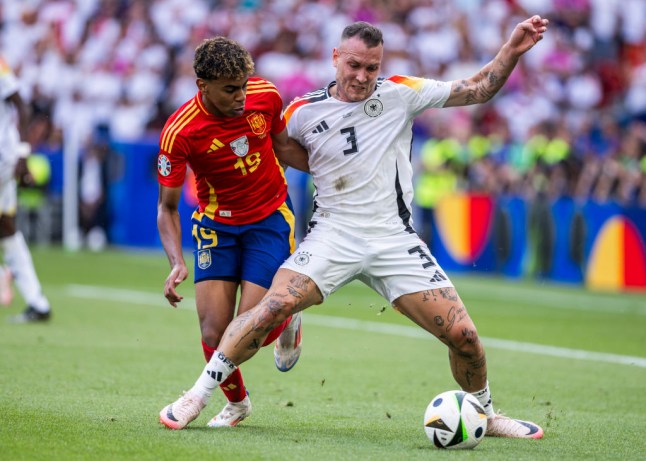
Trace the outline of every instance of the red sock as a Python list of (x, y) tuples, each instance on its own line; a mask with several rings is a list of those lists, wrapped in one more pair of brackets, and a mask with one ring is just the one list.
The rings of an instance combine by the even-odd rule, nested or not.
[(220, 385), (221, 390), (222, 390), (226, 397), (230, 402), (239, 402), (243, 400), (247, 395), (247, 391), (239, 368), (236, 368), (234, 372), (224, 381)]
[(264, 347), (270, 344), (276, 340), (287, 326), (291, 320), (291, 315), (285, 321), (278, 326), (272, 330), (266, 338), (262, 345)]
[[(239, 368), (235, 368), (237, 369), (224, 381), (220, 385), (220, 387), (228, 401), (233, 402), (239, 402), (243, 400), (247, 394), (247, 391)], [(205, 358), (208, 363), (216, 349), (217, 348), (212, 348), (202, 341), (202, 346)]]
[(202, 345), (204, 356), (206, 360), (206, 362), (209, 362), (212, 356), (216, 349), (209, 346), (202, 340)]

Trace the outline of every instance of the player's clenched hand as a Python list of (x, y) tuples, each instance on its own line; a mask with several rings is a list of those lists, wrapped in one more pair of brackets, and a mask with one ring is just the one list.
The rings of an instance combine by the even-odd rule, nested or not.
[(176, 291), (176, 287), (186, 279), (188, 275), (188, 268), (184, 265), (175, 265), (166, 279), (164, 289), (164, 294), (169, 303), (174, 307), (177, 307), (177, 303), (181, 301), (184, 298)]

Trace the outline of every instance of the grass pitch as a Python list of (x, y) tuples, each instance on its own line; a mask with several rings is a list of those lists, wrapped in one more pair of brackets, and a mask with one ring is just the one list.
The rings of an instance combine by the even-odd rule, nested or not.
[(440, 451), (431, 446), (422, 428), (424, 409), (433, 396), (456, 386), (450, 374), (445, 347), (388, 307), (387, 302), (360, 284), (353, 283), (303, 314), (304, 346), (299, 364), (287, 374), (275, 370), (271, 348), (266, 348), (241, 367), (255, 408), (252, 416), (235, 429), (213, 430), (204, 426), (225, 402), (219, 391), (198, 419), (185, 431), (169, 431), (158, 424), (158, 411), (191, 386), (203, 367), (191, 282), (180, 287), (185, 298), (180, 309), (170, 308), (161, 294), (168, 264), (162, 253), (68, 253), (58, 249), (34, 249), (33, 255), (43, 286), (55, 310), (48, 325), (10, 325), (4, 320), (24, 308), (20, 298), (0, 313), (0, 402), (3, 418), (0, 427), (0, 460), (384, 460), (471, 459), (504, 460), (642, 459), (645, 450), (646, 412), (646, 294), (601, 294), (565, 286), (475, 277), (453, 277), (487, 348), (490, 382), (496, 407), (511, 416), (537, 421), (547, 431), (542, 441), (487, 438), (473, 451)]

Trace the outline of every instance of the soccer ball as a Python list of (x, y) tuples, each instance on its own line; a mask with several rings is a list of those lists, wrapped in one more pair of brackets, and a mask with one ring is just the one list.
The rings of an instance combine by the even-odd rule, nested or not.
[(424, 428), (428, 437), (437, 448), (458, 449), (471, 449), (478, 445), (484, 437), (487, 427), (487, 418), (483, 407), (474, 396), (466, 392), (458, 390), (454, 390), (441, 393), (431, 400), (425, 412), (424, 419)]

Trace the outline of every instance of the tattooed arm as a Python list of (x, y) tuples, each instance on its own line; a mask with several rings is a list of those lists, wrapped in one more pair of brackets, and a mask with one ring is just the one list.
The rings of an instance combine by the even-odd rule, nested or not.
[(500, 90), (515, 67), (521, 55), (525, 53), (541, 40), (549, 22), (548, 20), (536, 15), (516, 25), (508, 41), (502, 47), (494, 59), (483, 67), (477, 74), (466, 80), (457, 80), (452, 82), (451, 92), (444, 106), (449, 107), (469, 105), (487, 102)]

